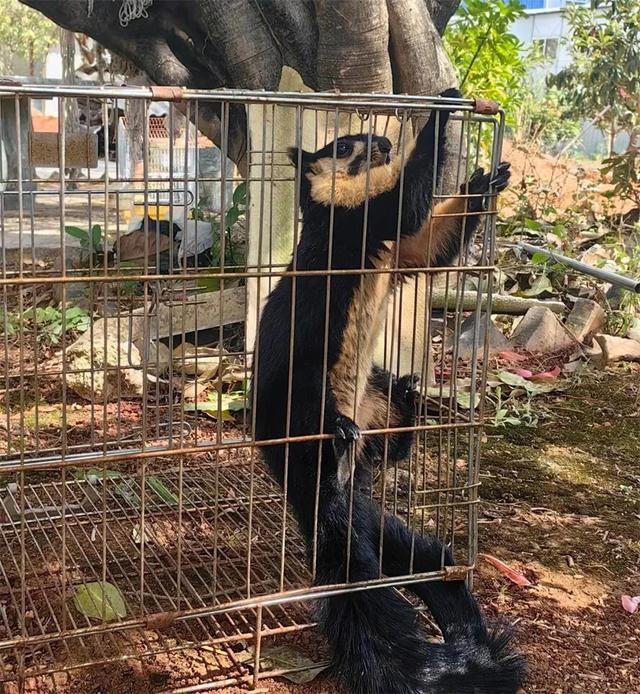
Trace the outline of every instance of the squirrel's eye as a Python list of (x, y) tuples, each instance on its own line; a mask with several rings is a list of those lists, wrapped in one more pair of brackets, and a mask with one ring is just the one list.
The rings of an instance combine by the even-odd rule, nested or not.
[(336, 151), (338, 156), (346, 156), (350, 151), (350, 147), (347, 143), (343, 142), (339, 142), (337, 145)]

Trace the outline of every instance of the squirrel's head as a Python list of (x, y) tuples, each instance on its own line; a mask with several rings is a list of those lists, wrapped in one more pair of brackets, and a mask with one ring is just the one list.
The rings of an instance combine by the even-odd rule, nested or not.
[(391, 158), (392, 143), (387, 137), (375, 135), (371, 136), (366, 135), (349, 135), (341, 137), (314, 153), (309, 152), (293, 147), (288, 150), (289, 157), (294, 166), (301, 166), (302, 171), (309, 180), (318, 175), (333, 175), (333, 171), (340, 176), (355, 176), (366, 171), (366, 169), (390, 164)]

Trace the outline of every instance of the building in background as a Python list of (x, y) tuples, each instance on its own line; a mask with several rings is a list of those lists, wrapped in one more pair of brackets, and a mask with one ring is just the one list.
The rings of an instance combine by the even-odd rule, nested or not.
[(570, 64), (570, 53), (563, 40), (568, 37), (569, 29), (563, 14), (563, 8), (568, 4), (588, 4), (588, 0), (527, 0), (520, 0), (526, 12), (526, 16), (515, 21), (512, 28), (512, 33), (527, 47), (534, 45), (539, 47), (542, 55), (546, 58), (544, 69), (540, 71), (536, 67), (536, 72), (542, 80), (548, 74), (555, 74)]
[[(570, 51), (566, 41), (569, 37), (569, 26), (563, 11), (567, 5), (590, 5), (590, 0), (520, 0), (527, 15), (515, 21), (512, 27), (512, 32), (522, 43), (524, 47), (537, 46), (546, 59), (543, 65), (537, 65), (531, 78), (542, 86), (548, 74), (556, 74), (571, 64)], [(595, 156), (605, 154), (607, 147), (607, 139), (600, 129), (590, 126), (585, 131), (581, 139), (582, 149), (587, 156)], [(628, 141), (628, 134), (621, 132), (616, 140), (616, 149), (625, 148)]]

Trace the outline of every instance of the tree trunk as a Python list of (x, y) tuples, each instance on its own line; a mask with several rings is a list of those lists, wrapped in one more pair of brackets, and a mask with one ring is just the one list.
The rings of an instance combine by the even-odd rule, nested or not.
[[(111, 51), (131, 62), (148, 75), (152, 83), (202, 89), (225, 87), (261, 89), (276, 89), (284, 64), (296, 69), (306, 84), (314, 90), (337, 88), (346, 91), (437, 93), (441, 88), (454, 85), (453, 70), (439, 38), (460, 0), (389, 0), (387, 5), (379, 0), (360, 0), (349, 2), (338, 0), (156, 0), (148, 9), (148, 17), (131, 21), (126, 27), (121, 26), (118, 16), (120, 0), (95, 2), (89, 16), (87, 0), (20, 0), (25, 4), (41, 12), (66, 29), (87, 34)], [(227, 122), (229, 155), (238, 165), (241, 172), (246, 173), (246, 118), (243, 108), (232, 108)], [(203, 133), (219, 145), (222, 137), (219, 107), (213, 104), (201, 104), (197, 120)], [(394, 23), (402, 18), (401, 28)]]
[[(23, 210), (28, 211), (32, 209), (33, 196), (28, 192), (35, 190), (34, 171), (30, 166), (29, 147), (29, 140), (31, 128), (31, 115), (29, 109), (29, 100), (25, 98), (4, 97), (0, 99), (0, 146), (5, 154), (2, 164), (6, 164), (6, 170), (2, 170), (2, 177), (10, 180), (6, 185), (2, 204), (5, 210), (19, 210), (21, 203)], [(19, 196), (14, 192), (19, 190), (18, 178), (22, 179), (21, 185), (23, 193), (21, 202)]]
[(389, 18), (385, 4), (379, 0), (359, 0), (355, 2), (337, 3), (333, 0), (315, 0), (316, 16), (319, 31), (318, 46), (317, 86), (321, 90), (337, 89), (347, 92), (369, 92), (388, 93), (392, 91), (392, 76), (388, 50), (389, 36)]

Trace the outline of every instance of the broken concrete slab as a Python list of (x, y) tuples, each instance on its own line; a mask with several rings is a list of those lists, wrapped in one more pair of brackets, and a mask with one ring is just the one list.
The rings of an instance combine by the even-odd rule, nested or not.
[(73, 392), (85, 399), (97, 402), (112, 401), (118, 398), (137, 398), (143, 396), (145, 380), (153, 376), (160, 376), (168, 369), (171, 362), (171, 351), (155, 338), (164, 338), (241, 321), (245, 318), (244, 286), (221, 291), (204, 293), (177, 305), (160, 304), (154, 309), (150, 303), (147, 308), (135, 309), (130, 315), (107, 316), (96, 321), (91, 328), (65, 350), (66, 384)]
[[(462, 322), (457, 342), (457, 358), (467, 361), (484, 355), (485, 343), (485, 335), (487, 339), (488, 356), (510, 349), (510, 342), (490, 319), (488, 321), (486, 314), (480, 314), (478, 326), (476, 320), (477, 316), (474, 312)], [(447, 347), (449, 351), (453, 350), (455, 336), (450, 336), (447, 341)]]
[(599, 334), (594, 336), (594, 340), (598, 344), (602, 351), (601, 361), (604, 366), (615, 362), (624, 361), (640, 361), (640, 343), (632, 339), (619, 337), (608, 335)]
[(68, 388), (84, 399), (95, 402), (108, 402), (123, 398), (138, 398), (143, 395), (145, 378), (142, 356), (139, 349), (132, 341), (128, 321), (113, 316), (95, 321), (92, 331), (88, 331), (65, 350), (65, 379)]
[(147, 334), (155, 338), (162, 338), (193, 332), (244, 321), (246, 316), (245, 301), (246, 287), (234, 287), (225, 290), (201, 293), (195, 296), (189, 296), (184, 302), (177, 300), (172, 305), (160, 303), (154, 312), (151, 302), (146, 308), (137, 308), (132, 313), (131, 323), (134, 339), (143, 334), (145, 322), (149, 322)]
[(529, 309), (514, 331), (511, 337), (511, 342), (516, 346), (533, 353), (551, 353), (574, 347), (577, 341), (573, 335), (557, 318), (551, 310), (542, 306), (537, 306)]
[(590, 342), (593, 335), (600, 332), (604, 325), (606, 316), (602, 307), (596, 302), (592, 300), (583, 298), (578, 298), (575, 302), (574, 306), (566, 321), (566, 326), (580, 343)]

